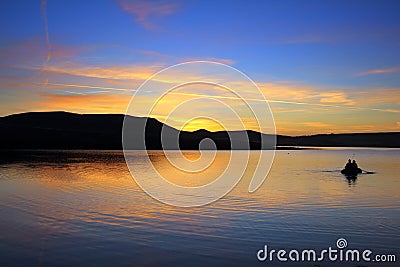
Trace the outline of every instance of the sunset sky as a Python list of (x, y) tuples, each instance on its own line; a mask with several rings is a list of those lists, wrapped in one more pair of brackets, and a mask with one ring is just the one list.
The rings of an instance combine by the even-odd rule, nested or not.
[[(29, 1), (17, 0), (0, 2), (0, 91), (0, 116), (30, 111), (51, 111), (60, 110), (79, 113), (124, 113), (135, 90), (147, 79), (162, 69), (175, 64), (195, 60), (217, 61), (236, 68), (252, 78), (269, 102), (275, 119), (277, 133), (292, 135), (324, 133), (400, 131), (400, 1), (168, 1), (100, 0), (96, 1), (68, 0)], [(192, 86), (164, 100), (151, 116), (163, 121), (173, 107), (198, 95), (218, 96), (218, 90)], [(192, 109), (185, 111), (185, 115), (207, 115), (218, 114), (219, 118), (229, 117), (217, 107), (200, 100)], [(197, 120), (187, 130), (202, 128), (218, 131), (219, 125), (205, 120)], [(168, 121), (174, 127), (183, 119), (177, 114)], [(178, 72), (159, 82), (181, 79)], [(237, 125), (227, 123), (227, 129), (237, 129)], [(240, 104), (232, 100), (229, 104), (240, 109)], [(141, 101), (146, 102), (147, 95), (143, 95)]]

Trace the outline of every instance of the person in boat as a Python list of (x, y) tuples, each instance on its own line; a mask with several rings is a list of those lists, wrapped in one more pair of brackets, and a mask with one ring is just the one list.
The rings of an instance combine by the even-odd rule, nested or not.
[(355, 160), (353, 160), (352, 163), (352, 168), (354, 169), (358, 169), (358, 166)]
[(348, 161), (345, 167), (345, 169), (351, 169), (352, 167), (351, 159), (348, 159)]

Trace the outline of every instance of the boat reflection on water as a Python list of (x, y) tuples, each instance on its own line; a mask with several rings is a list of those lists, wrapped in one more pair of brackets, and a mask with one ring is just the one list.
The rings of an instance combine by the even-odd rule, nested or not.
[(341, 173), (345, 176), (348, 181), (349, 186), (357, 184), (356, 183), (356, 181), (358, 177), (358, 175), (363, 174), (375, 174), (375, 172), (366, 171), (359, 168), (355, 160), (351, 161), (351, 159), (349, 159), (345, 167), (341, 171)]
[(356, 185), (358, 177), (358, 174), (344, 174), (344, 175), (347, 180), (349, 186), (353, 186)]

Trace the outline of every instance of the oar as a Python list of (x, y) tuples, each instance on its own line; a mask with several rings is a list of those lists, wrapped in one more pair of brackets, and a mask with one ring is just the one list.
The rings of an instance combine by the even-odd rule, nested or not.
[(375, 174), (375, 172), (367, 171), (362, 169), (362, 171), (366, 174)]

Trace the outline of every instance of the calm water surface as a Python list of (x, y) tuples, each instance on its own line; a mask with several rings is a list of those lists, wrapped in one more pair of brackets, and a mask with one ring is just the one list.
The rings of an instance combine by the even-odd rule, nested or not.
[[(76, 151), (2, 152), (0, 161), (0, 266), (338, 266), (399, 266), (400, 254), (400, 149), (330, 149), (316, 150), (278, 151), (267, 181), (253, 194), (247, 193), (252, 165), (234, 190), (217, 202), (199, 208), (178, 208), (163, 204), (151, 198), (136, 185), (127, 168), (122, 152), (104, 151)], [(368, 249), (381, 254), (396, 254), (398, 263), (383, 263), (379, 265), (360, 263), (297, 263), (259, 262), (256, 257), (257, 251), (267, 245), (272, 249), (313, 249), (318, 250), (336, 247), (336, 240), (341, 237), (347, 240), (349, 248)], [(180, 175), (176, 175), (161, 152), (151, 152), (151, 159), (159, 170), (172, 174), (171, 179), (183, 185), (198, 185), (209, 181), (210, 175), (206, 173), (195, 179)], [(348, 179), (339, 172), (349, 157), (356, 158), (361, 168), (376, 173), (359, 175), (356, 179)], [(229, 158), (229, 152), (218, 152), (216, 160), (217, 167), (212, 171), (216, 173), (223, 170), (223, 165)], [(143, 175), (146, 175), (142, 154), (135, 155), (138, 169), (143, 168)], [(197, 152), (186, 152), (186, 157), (198, 157)]]

